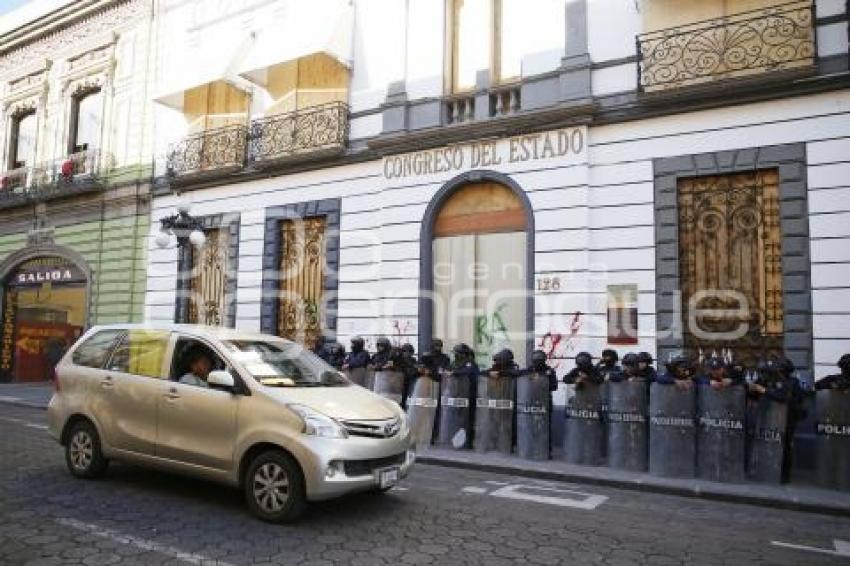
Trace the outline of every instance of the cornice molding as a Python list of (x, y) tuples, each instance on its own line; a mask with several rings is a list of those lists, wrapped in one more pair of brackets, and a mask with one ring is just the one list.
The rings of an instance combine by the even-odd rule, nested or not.
[[(65, 57), (63, 53), (73, 46), (92, 42), (93, 47), (83, 48), (83, 52), (97, 49), (96, 36), (118, 28), (146, 13), (146, 0), (112, 0), (97, 3), (83, 15), (50, 27), (50, 31), (33, 38), (25, 43), (17, 42), (10, 46), (0, 42), (0, 76), (13, 75), (17, 69), (31, 64), (37, 60), (53, 59)], [(79, 48), (70, 58), (78, 57), (81, 53)], [(63, 23), (66, 27), (57, 27)], [(114, 42), (114, 35), (109, 38)]]

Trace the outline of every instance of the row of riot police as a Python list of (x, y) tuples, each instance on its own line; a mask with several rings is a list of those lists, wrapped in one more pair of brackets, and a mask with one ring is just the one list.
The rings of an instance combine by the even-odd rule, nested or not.
[[(509, 349), (495, 354), (491, 368), (479, 369), (471, 347), (459, 343), (448, 358), (439, 339), (416, 360), (412, 346), (393, 347), (385, 337), (378, 340), (375, 354), (366, 353), (362, 338), (353, 338), (350, 353), (325, 358), (356, 382), (405, 406), (419, 451), (433, 443), (442, 447), (517, 454), (524, 459), (543, 460), (551, 458), (553, 436), (568, 463), (608, 466), (669, 477), (697, 477), (718, 481), (737, 482), (748, 478), (768, 482), (787, 481), (791, 469), (795, 426), (805, 416), (804, 391), (788, 358), (768, 358), (752, 369), (715, 355), (698, 363), (682, 355), (668, 360), (660, 374), (653, 366), (652, 356), (646, 352), (625, 354), (620, 361), (615, 350), (604, 350), (597, 364), (587, 351), (577, 354), (574, 367), (561, 380), (570, 386), (566, 404), (554, 408), (552, 393), (558, 389), (558, 380), (543, 351), (534, 351), (530, 368), (519, 369)], [(819, 476), (821, 485), (850, 489), (850, 354), (838, 361), (842, 373), (819, 380), (816, 407)]]

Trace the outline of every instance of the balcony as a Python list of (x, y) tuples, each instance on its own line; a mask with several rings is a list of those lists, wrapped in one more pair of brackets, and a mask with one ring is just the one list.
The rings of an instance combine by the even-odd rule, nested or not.
[[(507, 84), (491, 87), (485, 91), (451, 95), (444, 99), (444, 121), (446, 125), (466, 123), (487, 118), (502, 117), (519, 113), (522, 109), (521, 98), (521, 84)], [(482, 116), (480, 110), (486, 111), (486, 115)]]
[(169, 146), (167, 157), (167, 172), (169, 177), (178, 178), (199, 177), (231, 173), (241, 170), (245, 162), (247, 135), (248, 130), (246, 124), (233, 124), (206, 130), (187, 137), (176, 143)]
[(346, 147), (349, 130), (349, 110), (347, 105), (341, 102), (333, 102), (252, 121), (249, 137), (249, 162), (259, 166), (317, 159), (342, 153)]
[(29, 202), (37, 202), (101, 189), (105, 184), (112, 162), (109, 156), (98, 150), (85, 150), (55, 161), (29, 167), (22, 167), (4, 172), (0, 177), (0, 208), (6, 208)]
[(815, 67), (815, 52), (814, 9), (811, 0), (805, 0), (781, 5), (640, 35), (637, 39), (640, 87), (645, 92), (656, 92), (703, 85), (726, 80), (748, 78), (783, 72), (804, 72)]

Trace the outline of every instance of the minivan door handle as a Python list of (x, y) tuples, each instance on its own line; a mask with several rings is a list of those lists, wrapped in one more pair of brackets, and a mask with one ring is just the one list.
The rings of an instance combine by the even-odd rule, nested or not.
[(164, 396), (170, 400), (175, 400), (180, 398), (180, 395), (176, 387), (171, 387)]
[(112, 388), (114, 384), (112, 378), (112, 376), (106, 375), (101, 381), (101, 387), (104, 388)]

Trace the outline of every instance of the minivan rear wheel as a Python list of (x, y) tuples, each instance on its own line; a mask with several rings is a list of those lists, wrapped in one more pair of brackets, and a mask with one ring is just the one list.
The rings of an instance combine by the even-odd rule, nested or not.
[(288, 455), (280, 451), (268, 451), (260, 454), (252, 462), (246, 473), (244, 484), (246, 503), (253, 514), (262, 520), (275, 523), (291, 522), (301, 516), (306, 507), (306, 500), (303, 475), (297, 463)]
[(93, 479), (103, 476), (108, 465), (108, 461), (103, 455), (99, 436), (96, 429), (90, 421), (82, 420), (74, 424), (68, 435), (65, 447), (66, 464), (71, 474), (78, 478)]

